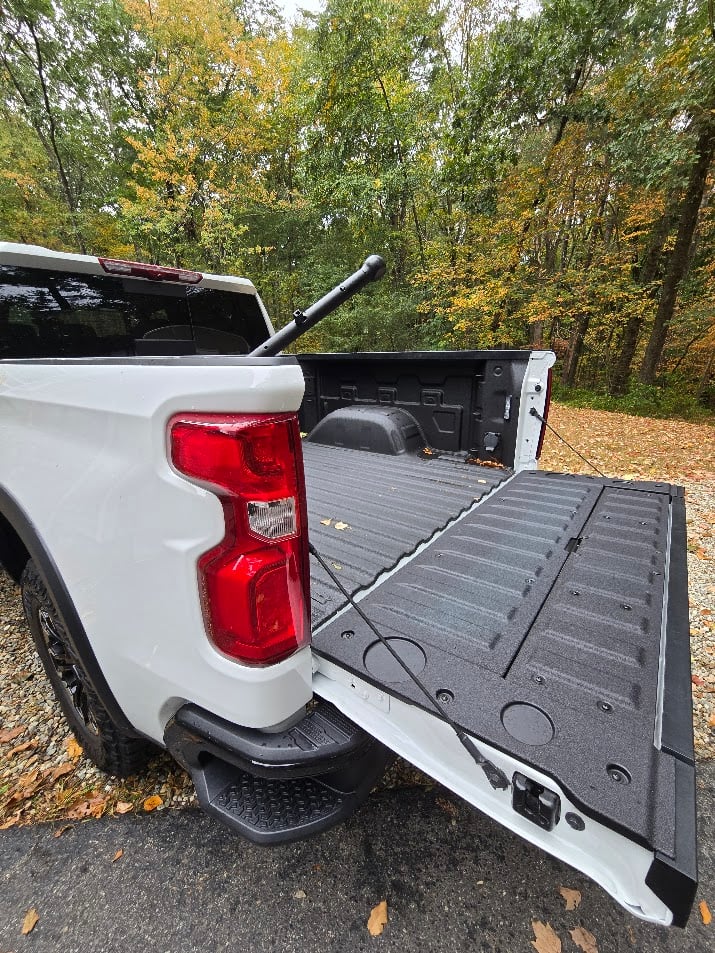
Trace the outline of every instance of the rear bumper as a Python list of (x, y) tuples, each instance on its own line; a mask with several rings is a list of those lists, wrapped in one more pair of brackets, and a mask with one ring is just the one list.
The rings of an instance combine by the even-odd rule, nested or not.
[(201, 768), (212, 757), (259, 777), (300, 778), (327, 774), (344, 768), (374, 744), (373, 738), (342, 715), (329, 703), (321, 702), (292, 728), (281, 732), (269, 733), (235, 725), (192, 704), (184, 705), (167, 725), (164, 740), (167, 749), (190, 772)]
[(233, 831), (256, 843), (271, 844), (301, 839), (321, 832), (350, 816), (363, 802), (392, 756), (390, 751), (328, 703), (319, 701), (314, 709), (292, 728), (280, 733), (270, 734), (233, 725), (192, 705), (181, 708), (167, 726), (165, 740), (166, 747), (191, 774), (201, 807)]

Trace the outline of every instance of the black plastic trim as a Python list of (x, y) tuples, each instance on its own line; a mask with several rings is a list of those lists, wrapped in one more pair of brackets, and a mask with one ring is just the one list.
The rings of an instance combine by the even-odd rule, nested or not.
[(672, 499), (672, 516), (669, 573), (667, 595), (666, 642), (661, 745), (663, 749), (689, 764), (694, 764), (690, 640), (688, 602), (687, 546), (685, 500), (682, 495), (674, 495)]
[(39, 532), (13, 496), (0, 486), (0, 512), (18, 535), (36, 566), (51, 596), (75, 652), (81, 660), (92, 688), (116, 725), (124, 732), (136, 737), (143, 737), (129, 722), (116, 700), (102, 672), (78, 613), (72, 601), (59, 571)]
[(455, 360), (515, 360), (527, 361), (534, 349), (529, 348), (523, 350), (515, 349), (430, 351), (342, 352), (300, 353), (296, 356), (299, 361), (306, 360), (324, 362), (344, 361), (349, 362), (365, 359), (371, 360), (376, 359), (402, 362), (406, 361), (425, 360), (434, 361), (438, 363), (449, 363)]
[(375, 743), (374, 739), (344, 716), (330, 704), (321, 700), (304, 718), (291, 728), (281, 732), (269, 733), (236, 725), (192, 704), (184, 705), (167, 724), (164, 737), (165, 747), (191, 773), (201, 768), (210, 755), (257, 777), (302, 778), (330, 773), (349, 765), (353, 760)]
[(646, 885), (666, 904), (673, 914), (673, 926), (685, 928), (694, 902), (698, 884), (695, 767), (677, 759), (675, 765), (675, 858), (670, 857), (659, 851), (655, 851), (655, 857), (646, 876)]

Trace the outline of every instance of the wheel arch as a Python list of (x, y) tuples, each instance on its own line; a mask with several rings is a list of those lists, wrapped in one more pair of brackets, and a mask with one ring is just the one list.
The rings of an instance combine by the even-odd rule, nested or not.
[(4, 487), (0, 486), (0, 561), (17, 583), (27, 561), (32, 559), (52, 600), (74, 649), (84, 668), (92, 688), (115, 723), (124, 731), (137, 737), (142, 737), (130, 723), (116, 700), (97, 660), (86, 632), (59, 570), (39, 531), (19, 503)]

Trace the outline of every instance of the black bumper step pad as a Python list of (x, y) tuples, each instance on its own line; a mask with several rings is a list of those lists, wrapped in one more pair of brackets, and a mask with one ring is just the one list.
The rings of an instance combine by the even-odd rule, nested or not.
[[(450, 698), (449, 713), (467, 731), (556, 779), (584, 812), (648, 847), (675, 856), (676, 757), (691, 770), (693, 738), (683, 729), (676, 745), (666, 739), (673, 720), (669, 705), (688, 707), (688, 695), (669, 693), (670, 678), (690, 665), (687, 607), (676, 591), (684, 578), (685, 547), (673, 548), (668, 565), (669, 536), (682, 537), (682, 492), (665, 484), (627, 484), (622, 481), (525, 471), (518, 475), (361, 598), (360, 606), (433, 692)], [(420, 707), (433, 710), (353, 609), (347, 607), (314, 635), (314, 650), (362, 678)], [(659, 689), (663, 604), (669, 606), (663, 690)], [(662, 705), (663, 745), (656, 743)], [(671, 580), (665, 600), (663, 582)]]
[(295, 726), (282, 732), (268, 733), (236, 726), (193, 705), (183, 706), (168, 724), (164, 738), (167, 748), (191, 774), (201, 807), (236, 832), (254, 842), (268, 844), (301, 839), (326, 829), (351, 815), (362, 803), (392, 757), (392, 753), (328, 703), (320, 701)]

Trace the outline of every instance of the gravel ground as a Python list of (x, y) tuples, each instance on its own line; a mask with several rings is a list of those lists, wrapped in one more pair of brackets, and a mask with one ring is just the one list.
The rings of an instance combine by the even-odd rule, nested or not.
[[(43, 820), (84, 817), (143, 810), (146, 800), (157, 795), (162, 801), (157, 810), (196, 803), (189, 779), (167, 755), (159, 754), (142, 776), (118, 782), (97, 770), (76, 750), (44, 675), (25, 624), (18, 589), (0, 569), (0, 738), (15, 735), (0, 744), (0, 827)], [(693, 664), (693, 690), (696, 751), (699, 758), (715, 757), (715, 581), (712, 570), (715, 563), (715, 428), (677, 421), (659, 421), (616, 414), (554, 406), (549, 422), (607, 475), (666, 480), (685, 486), (688, 513), (689, 585)], [(546, 469), (583, 472), (584, 464), (549, 433), (541, 465)], [(432, 783), (410, 766), (399, 760), (384, 778), (381, 787)]]

